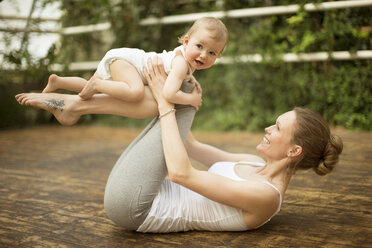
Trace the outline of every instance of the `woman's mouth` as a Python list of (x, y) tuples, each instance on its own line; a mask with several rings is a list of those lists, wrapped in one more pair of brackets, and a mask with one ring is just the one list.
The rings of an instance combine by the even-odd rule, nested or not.
[(270, 144), (270, 140), (269, 142), (268, 137), (267, 139), (265, 135), (263, 138), (263, 142), (266, 144)]

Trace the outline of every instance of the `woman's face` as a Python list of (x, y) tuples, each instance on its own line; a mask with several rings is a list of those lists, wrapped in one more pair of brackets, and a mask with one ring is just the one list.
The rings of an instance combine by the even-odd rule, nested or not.
[(295, 111), (290, 111), (283, 114), (277, 118), (276, 124), (269, 127), (265, 128), (265, 135), (260, 144), (257, 145), (256, 149), (264, 155), (269, 160), (280, 160), (286, 157), (292, 146), (291, 142), (294, 131), (296, 119)]

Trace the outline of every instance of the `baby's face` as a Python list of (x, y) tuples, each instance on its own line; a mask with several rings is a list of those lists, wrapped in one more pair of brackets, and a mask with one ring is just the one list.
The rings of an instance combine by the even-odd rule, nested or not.
[(212, 38), (208, 30), (202, 29), (197, 31), (190, 36), (185, 36), (184, 42), (183, 44), (185, 48), (186, 59), (192, 68), (194, 70), (198, 70), (210, 68), (215, 62), (215, 61), (220, 55), (225, 45), (225, 41), (220, 41)]

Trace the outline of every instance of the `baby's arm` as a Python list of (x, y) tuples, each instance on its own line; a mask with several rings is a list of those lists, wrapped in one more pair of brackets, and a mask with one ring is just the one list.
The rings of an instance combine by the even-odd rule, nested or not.
[(172, 68), (166, 80), (163, 90), (164, 97), (170, 102), (177, 104), (191, 105), (197, 108), (201, 105), (201, 94), (193, 94), (185, 93), (180, 90), (181, 85), (185, 78), (188, 72), (188, 65), (182, 56), (175, 56), (172, 62)]

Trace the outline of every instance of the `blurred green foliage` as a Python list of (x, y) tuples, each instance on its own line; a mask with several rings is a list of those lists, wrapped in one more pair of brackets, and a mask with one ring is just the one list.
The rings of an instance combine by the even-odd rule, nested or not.
[[(199, 129), (218, 130), (259, 130), (275, 121), (278, 115), (297, 106), (305, 106), (319, 112), (333, 125), (343, 126), (349, 129), (372, 130), (372, 59), (360, 60), (338, 61), (332, 60), (295, 63), (282, 62), (280, 58), (283, 53), (302, 53), (343, 51), (372, 50), (372, 7), (361, 7), (314, 12), (305, 12), (302, 7), (296, 14), (252, 17), (233, 19), (223, 19), (229, 31), (229, 41), (223, 55), (234, 57), (245, 54), (258, 54), (270, 56), (271, 60), (264, 58), (263, 63), (236, 63), (228, 65), (218, 64), (207, 70), (195, 72), (195, 76), (203, 86), (203, 105), (196, 116), (194, 127)], [(64, 0), (61, 8), (65, 11), (61, 21), (64, 27), (99, 23), (109, 21), (113, 28), (109, 31), (64, 36), (59, 43), (41, 63), (29, 62), (30, 69), (22, 72), (23, 76), (15, 76), (8, 73), (6, 84), (7, 92), (1, 90), (1, 94), (14, 94), (14, 89), (26, 91), (38, 85), (40, 90), (47, 80), (48, 71), (45, 62), (67, 64), (71, 62), (94, 60), (100, 60), (108, 49), (120, 47), (136, 47), (149, 51), (170, 50), (177, 46), (177, 38), (185, 32), (191, 24), (181, 24), (146, 26), (138, 25), (141, 19), (152, 16), (159, 17), (170, 15), (283, 5), (314, 3), (323, 1), (292, 1), (288, 0), (268, 1), (241, 0), (213, 1), (122, 0), (112, 1), (106, 0), (74, 1)], [(18, 107), (7, 107), (16, 103), (3, 102), (7, 97), (2, 96), (1, 127), (30, 122), (51, 122), (41, 111), (27, 109), (23, 111)], [(128, 125), (142, 126), (148, 121), (126, 120), (122, 117), (87, 116), (81, 122), (107, 123), (111, 125), (121, 125), (123, 120)], [(89, 77), (94, 72), (69, 72), (66, 67), (62, 74)], [(3, 120), (5, 115), (9, 115), (9, 111), (13, 112), (14, 121)], [(26, 116), (29, 111), (37, 111), (32, 118)], [(13, 63), (17, 63), (17, 59), (6, 57)]]

